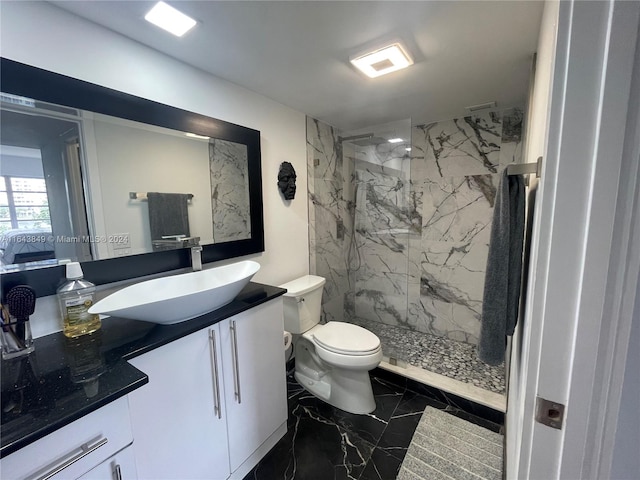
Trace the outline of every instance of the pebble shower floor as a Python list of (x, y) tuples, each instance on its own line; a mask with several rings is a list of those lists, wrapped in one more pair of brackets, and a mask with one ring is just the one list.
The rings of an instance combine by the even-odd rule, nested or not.
[(505, 394), (505, 379), (504, 364), (493, 366), (486, 365), (477, 358), (476, 346), (438, 336), (372, 321), (358, 319), (353, 322), (370, 330), (380, 338), (382, 344), (385, 357), (393, 357), (406, 362), (410, 365), (455, 379), (498, 394)]

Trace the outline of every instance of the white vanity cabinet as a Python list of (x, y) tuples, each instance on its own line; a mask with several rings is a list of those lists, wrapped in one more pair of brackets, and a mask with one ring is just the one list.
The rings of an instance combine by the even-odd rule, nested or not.
[(221, 359), (219, 348), (213, 358), (214, 343), (219, 344), (218, 328), (214, 326), (189, 335), (133, 359), (129, 362), (149, 376), (149, 383), (129, 394), (137, 471), (140, 479), (157, 480), (168, 478), (197, 479), (226, 479), (229, 475), (229, 470), (226, 419), (218, 414), (216, 407), (217, 396), (214, 388), (222, 388), (220, 375), (215, 376), (215, 362), (220, 372)]
[(129, 362), (149, 376), (149, 383), (129, 394), (138, 478), (144, 480), (177, 479), (199, 479), (222, 480), (229, 478), (242, 478), (286, 432), (287, 405), (283, 341), (282, 298), (277, 298), (135, 358)]
[[(282, 298), (274, 300), (230, 318), (220, 324), (222, 343), (225, 409), (227, 418), (230, 452), (229, 450), (230, 467), (234, 477), (242, 479), (250, 470), (286, 432), (287, 409), (286, 386), (286, 372), (283, 342), (283, 321)], [(265, 451), (258, 448), (272, 436), (271, 443)]]
[[(133, 440), (126, 397), (122, 397), (101, 408), (67, 425), (7, 456), (0, 461), (0, 471), (3, 479), (45, 479), (60, 480), (77, 479), (109, 458), (131, 445)], [(121, 475), (121, 480), (136, 480), (135, 468)], [(100, 480), (118, 479), (112, 476), (86, 477), (89, 478), (100, 478)]]

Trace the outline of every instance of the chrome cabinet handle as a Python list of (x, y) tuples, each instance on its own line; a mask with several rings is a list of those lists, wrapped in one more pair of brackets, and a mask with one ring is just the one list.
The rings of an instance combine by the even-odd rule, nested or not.
[(235, 397), (239, 405), (241, 403), (240, 380), (239, 364), (237, 342), (237, 333), (236, 322), (232, 320), (230, 327), (233, 343), (232, 356), (234, 379), (234, 391)]
[(220, 420), (221, 417), (220, 392), (219, 382), (219, 378), (217, 360), (217, 352), (215, 334), (215, 330), (210, 330), (209, 333), (210, 348), (212, 368), (213, 377), (214, 399), (214, 411)]
[(116, 464), (114, 468), (114, 480), (122, 480), (122, 475), (121, 468), (119, 464)]
[(75, 463), (104, 445), (108, 442), (108, 438), (102, 438), (91, 446), (87, 443), (82, 444), (79, 448), (80, 448), (80, 452), (75, 455), (64, 462), (47, 473), (37, 479), (38, 480), (47, 480)]

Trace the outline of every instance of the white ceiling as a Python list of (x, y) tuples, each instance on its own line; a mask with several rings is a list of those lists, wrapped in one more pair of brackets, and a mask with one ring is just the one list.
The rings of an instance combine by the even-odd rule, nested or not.
[[(259, 93), (313, 117), (345, 130), (352, 130), (408, 118), (415, 124), (446, 119), (465, 113), (464, 107), (496, 100), (499, 106), (521, 105), (525, 102), (532, 56), (536, 48), (543, 5), (543, 1), (367, 1), (359, 2), (337, 1), (168, 1), (197, 20), (199, 24), (182, 38), (174, 37), (142, 19), (154, 1), (111, 1), (54, 1), (58, 6), (191, 65)], [(394, 38), (403, 40), (416, 62), (408, 69), (375, 79), (366, 78), (349, 64), (349, 57), (372, 45)]]

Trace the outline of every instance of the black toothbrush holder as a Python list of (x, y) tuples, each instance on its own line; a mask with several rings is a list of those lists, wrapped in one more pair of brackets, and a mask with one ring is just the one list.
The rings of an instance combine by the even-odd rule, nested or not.
[(33, 340), (29, 320), (35, 309), (36, 296), (32, 288), (26, 285), (19, 285), (14, 287), (6, 294), (5, 303), (1, 307), (0, 337), (2, 348), (2, 359), (9, 359), (30, 354), (34, 349)]

